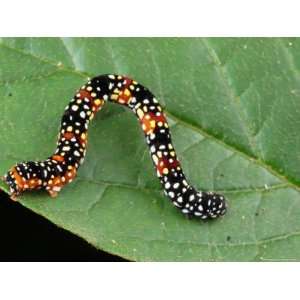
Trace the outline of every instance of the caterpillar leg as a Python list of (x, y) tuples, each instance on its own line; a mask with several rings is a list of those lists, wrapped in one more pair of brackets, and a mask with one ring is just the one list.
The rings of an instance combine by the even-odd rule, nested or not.
[(202, 219), (216, 218), (226, 213), (226, 199), (221, 195), (211, 192), (199, 191), (189, 184), (184, 174), (172, 143), (168, 122), (162, 108), (156, 98), (146, 87), (127, 77), (119, 75), (101, 75), (90, 80), (78, 90), (63, 113), (57, 146), (54, 154), (44, 161), (34, 162), (24, 162), (16, 165), (4, 176), (4, 180), (10, 187), (11, 196), (14, 200), (23, 192), (27, 190), (45, 189), (51, 197), (56, 197), (61, 189), (75, 178), (79, 166), (83, 163), (86, 151), (87, 141), (87, 133), (90, 122), (94, 116), (103, 106), (108, 101), (122, 105), (130, 109), (136, 116), (144, 133), (157, 176), (161, 183), (166, 195), (172, 202), (185, 215)]

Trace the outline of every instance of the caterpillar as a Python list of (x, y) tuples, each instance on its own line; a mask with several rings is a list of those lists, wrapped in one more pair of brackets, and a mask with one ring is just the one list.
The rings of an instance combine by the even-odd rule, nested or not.
[(125, 76), (117, 75), (101, 75), (91, 79), (77, 91), (75, 95), (65, 109), (62, 119), (55, 153), (43, 161), (31, 161), (19, 163), (12, 167), (2, 178), (9, 187), (10, 196), (14, 201), (22, 193), (27, 190), (45, 189), (52, 197), (56, 197), (64, 185), (70, 183), (75, 177), (79, 166), (83, 163), (86, 153), (89, 123), (103, 106), (108, 101), (123, 105), (130, 109), (136, 116), (141, 124), (155, 169), (165, 194), (180, 211), (189, 217), (196, 217), (202, 219), (212, 219), (225, 214), (227, 206), (224, 196), (211, 192), (198, 191), (188, 183), (174, 149), (167, 120), (162, 108), (153, 94), (147, 88), (135, 81)]

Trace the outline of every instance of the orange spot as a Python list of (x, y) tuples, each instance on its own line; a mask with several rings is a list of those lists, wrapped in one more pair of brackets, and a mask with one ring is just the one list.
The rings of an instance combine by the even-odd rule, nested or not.
[(22, 178), (19, 174), (15, 167), (14, 166), (11, 171), (16, 181), (16, 183), (20, 189), (23, 189), (23, 182)]
[(79, 92), (80, 96), (80, 99), (89, 98), (87, 99), (92, 100), (93, 98), (90, 93), (91, 92), (89, 92), (85, 90), (82, 90), (82, 88)]
[[(58, 177), (54, 177), (51, 181), (48, 182), (47, 186), (47, 190), (51, 197), (56, 197), (61, 189), (67, 182), (65, 182), (63, 183), (60, 176), (56, 176)], [(52, 183), (49, 183), (50, 182)]]
[(86, 145), (88, 137), (88, 134), (86, 133), (82, 133), (80, 136), (79, 140), (81, 145), (84, 145), (82, 144)]
[(93, 102), (93, 103), (95, 106), (99, 106), (103, 105), (104, 100), (99, 99), (95, 99)]
[(62, 162), (64, 161), (64, 157), (63, 157), (59, 155), (54, 155), (53, 154), (52, 159), (57, 161)]
[(15, 179), (17, 185), (20, 190), (33, 189), (39, 189), (41, 186), (40, 180), (38, 179), (31, 179), (24, 181), (23, 181), (22, 177), (21, 177), (15, 167), (11, 171)]
[(118, 102), (122, 104), (128, 104), (128, 103), (132, 96), (130, 91), (126, 86), (124, 89), (119, 92), (118, 98)]
[(153, 132), (155, 129), (158, 122), (166, 123), (166, 118), (162, 114), (159, 116), (155, 115), (155, 114), (150, 112), (150, 113), (144, 115), (142, 119), (140, 121), (142, 125), (144, 132), (147, 134), (153, 133)]
[(56, 176), (58, 177), (53, 177), (55, 178), (51, 179), (51, 184), (50, 182), (49, 184), (50, 180), (47, 185), (48, 186), (52, 188), (56, 186), (57, 187), (62, 187), (64, 185), (61, 179), (61, 176)]
[(55, 177), (53, 180), (53, 185), (58, 186), (60, 186), (61, 182), (61, 178), (59, 177)]
[(133, 80), (127, 77), (123, 77), (125, 82), (124, 87), (127, 88), (130, 86)]
[(71, 132), (65, 132), (63, 135), (63, 137), (67, 140), (69, 140), (73, 138), (74, 136), (75, 135)]
[(66, 180), (65, 184), (69, 182), (69, 181), (74, 179), (76, 176), (76, 174), (77, 172), (75, 167), (71, 166), (71, 168), (67, 170), (65, 174), (64, 175), (64, 176)]
[(104, 104), (104, 100), (99, 99), (95, 99), (93, 102), (92, 109), (92, 111), (96, 112), (100, 110)]
[(31, 179), (24, 184), (28, 184), (30, 189), (37, 189), (41, 187), (41, 184), (39, 183), (39, 179)]
[(160, 158), (157, 165), (157, 169), (160, 175), (162, 176), (163, 175), (163, 171), (166, 167), (168, 170), (175, 169), (179, 166), (179, 162), (176, 158), (171, 164), (168, 159), (169, 158)]

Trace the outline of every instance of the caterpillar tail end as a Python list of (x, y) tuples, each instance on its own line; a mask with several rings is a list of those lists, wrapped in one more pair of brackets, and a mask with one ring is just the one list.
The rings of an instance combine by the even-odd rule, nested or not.
[(222, 216), (226, 213), (227, 209), (227, 204), (226, 200), (224, 196), (216, 193), (210, 192), (205, 192), (207, 193), (202, 193), (202, 198), (203, 206), (205, 209), (205, 211), (207, 218), (213, 219)]
[(189, 195), (189, 201), (185, 205), (185, 206), (181, 208), (181, 211), (190, 218), (196, 218), (204, 220), (209, 219), (215, 219), (222, 216), (226, 213), (227, 209), (227, 205), (226, 200), (224, 196), (213, 192), (196, 192)]

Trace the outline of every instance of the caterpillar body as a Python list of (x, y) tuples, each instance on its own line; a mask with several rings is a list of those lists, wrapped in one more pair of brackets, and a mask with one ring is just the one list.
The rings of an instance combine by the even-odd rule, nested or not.
[(2, 179), (10, 186), (10, 196), (14, 201), (23, 192), (27, 190), (45, 189), (52, 197), (56, 196), (63, 186), (71, 182), (75, 177), (79, 166), (83, 163), (86, 152), (88, 133), (88, 127), (90, 122), (107, 101), (117, 103), (128, 107), (136, 116), (140, 123), (150, 150), (150, 154), (158, 177), (166, 195), (181, 212), (190, 217), (194, 216), (203, 219), (215, 218), (225, 214), (227, 205), (223, 196), (212, 192), (197, 191), (193, 186), (189, 184), (183, 172), (172, 142), (168, 123), (162, 108), (155, 97), (146, 87), (127, 77), (118, 75), (101, 75), (91, 79), (77, 91), (75, 95), (67, 106), (62, 117), (60, 130), (55, 153), (43, 161), (31, 161), (19, 163), (12, 167)]

